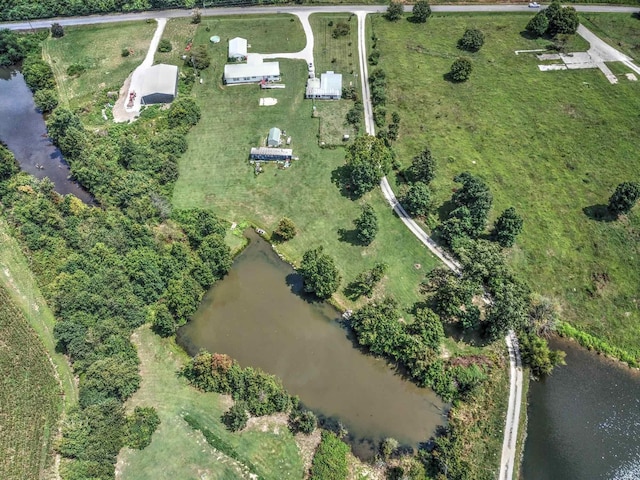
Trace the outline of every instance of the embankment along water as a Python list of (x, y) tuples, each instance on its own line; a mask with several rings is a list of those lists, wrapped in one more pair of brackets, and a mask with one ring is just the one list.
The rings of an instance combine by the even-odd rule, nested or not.
[(41, 179), (47, 177), (54, 183), (56, 191), (61, 194), (72, 194), (88, 204), (92, 204), (93, 200), (90, 194), (83, 189), (78, 183), (70, 179), (69, 165), (65, 162), (60, 151), (50, 141), (42, 114), (36, 108), (32, 93), (27, 86), (21, 73), (14, 69), (0, 68), (0, 138), (14, 154), (23, 171)]
[(370, 458), (374, 446), (385, 437), (392, 437), (406, 445), (415, 446), (428, 440), (437, 426), (446, 423), (446, 407), (433, 391), (420, 388), (403, 378), (384, 360), (365, 354), (355, 346), (349, 330), (341, 326), (339, 312), (326, 303), (313, 301), (303, 296), (301, 278), (290, 265), (282, 261), (267, 243), (252, 232), (250, 236), (251, 244), (237, 257), (229, 274), (209, 291), (193, 319), (178, 332), (178, 341), (192, 355), (202, 348), (212, 352), (225, 353), (238, 360), (242, 366), (257, 367), (280, 378), (290, 393), (299, 396), (304, 405), (324, 417), (343, 422), (349, 432), (354, 452), (362, 458)]

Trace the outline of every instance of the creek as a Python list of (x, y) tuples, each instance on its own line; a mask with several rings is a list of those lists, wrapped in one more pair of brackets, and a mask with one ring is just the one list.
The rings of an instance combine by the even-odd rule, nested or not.
[(50, 141), (42, 114), (36, 109), (31, 91), (27, 86), (21, 73), (15, 69), (0, 68), (0, 138), (14, 154), (22, 170), (40, 179), (47, 177), (54, 183), (56, 191), (61, 194), (73, 194), (84, 202), (93, 205), (93, 198), (78, 183), (69, 178), (70, 174), (69, 166), (64, 160), (60, 151)]
[(415, 447), (429, 439), (437, 426), (445, 423), (446, 407), (432, 390), (420, 388), (403, 378), (385, 360), (365, 354), (355, 345), (350, 331), (341, 325), (339, 312), (326, 303), (314, 301), (302, 294), (302, 279), (290, 265), (282, 261), (268, 243), (252, 232), (247, 232), (251, 242), (236, 259), (229, 274), (208, 292), (193, 319), (178, 331), (178, 341), (192, 356), (202, 348), (212, 352), (225, 353), (236, 359), (243, 366), (257, 367), (280, 378), (290, 394), (299, 396), (302, 403), (327, 421), (341, 421), (349, 432), (349, 439), (355, 454), (364, 459), (372, 458), (374, 446), (384, 437), (393, 437), (402, 444)]
[(540, 382), (531, 382), (529, 397), (527, 436), (522, 467), (522, 479), (527, 480), (550, 479), (575, 480), (640, 480), (640, 374), (580, 347), (575, 343), (560, 339), (550, 341), (552, 348), (566, 351), (566, 366), (557, 367), (551, 376)]

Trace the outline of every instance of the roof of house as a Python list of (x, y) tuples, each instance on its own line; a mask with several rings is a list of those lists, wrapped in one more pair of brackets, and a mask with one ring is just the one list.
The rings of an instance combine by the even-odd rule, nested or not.
[(228, 52), (230, 57), (237, 55), (247, 56), (247, 40), (239, 37), (235, 37), (229, 41), (229, 47)]
[(292, 156), (292, 149), (282, 148), (257, 147), (252, 147), (250, 151), (251, 155), (267, 155), (288, 156)]
[(326, 73), (322, 73), (320, 79), (314, 78), (309, 79), (307, 85), (307, 95), (322, 96), (342, 96), (342, 74), (337, 74), (332, 71), (327, 71)]
[(175, 95), (176, 91), (178, 71), (178, 67), (174, 65), (158, 64), (145, 69), (142, 73), (142, 84), (140, 94), (144, 96), (156, 93), (161, 93)]
[(275, 141), (275, 142), (280, 143), (281, 131), (278, 127), (274, 127), (270, 129), (268, 137), (268, 143)]
[(278, 76), (280, 75), (279, 62), (262, 62), (261, 57), (259, 63), (256, 58), (245, 64), (226, 64), (224, 68), (224, 78), (230, 78), (262, 77)]

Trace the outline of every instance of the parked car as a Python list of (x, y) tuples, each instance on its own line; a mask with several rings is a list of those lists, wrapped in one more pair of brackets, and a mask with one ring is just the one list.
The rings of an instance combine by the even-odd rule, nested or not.
[(531, 2), (528, 4), (529, 8), (540, 8), (540, 4), (537, 2)]

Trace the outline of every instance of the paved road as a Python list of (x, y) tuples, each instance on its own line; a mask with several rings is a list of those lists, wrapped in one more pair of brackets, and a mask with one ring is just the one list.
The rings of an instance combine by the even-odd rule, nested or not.
[[(64, 26), (81, 25), (133, 21), (161, 18), (172, 18), (187, 17), (191, 15), (191, 10), (164, 10), (134, 13), (101, 15), (34, 20), (28, 21), (0, 23), (0, 28), (7, 28), (17, 30), (24, 30), (49, 28), (54, 21)], [(280, 7), (276, 6), (262, 7), (255, 7), (209, 8), (200, 10), (204, 16), (213, 16), (284, 13), (347, 12), (380, 13), (386, 11), (386, 6), (348, 5), (336, 5), (332, 6), (292, 6)], [(432, 6), (432, 12), (535, 12), (525, 4), (515, 5), (496, 4), (498, 5), (438, 5)], [(640, 7), (633, 7), (598, 5), (575, 5), (577, 11), (586, 12), (634, 13), (639, 11)], [(411, 11), (412, 6), (406, 6), (404, 11)]]

